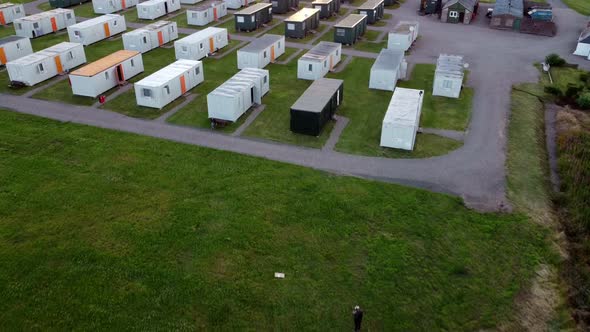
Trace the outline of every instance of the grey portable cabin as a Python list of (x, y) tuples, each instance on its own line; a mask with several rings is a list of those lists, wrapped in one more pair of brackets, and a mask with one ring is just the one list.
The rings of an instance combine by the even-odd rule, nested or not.
[(340, 0), (316, 0), (312, 2), (312, 7), (315, 8), (320, 9), (320, 18), (328, 18), (334, 15), (339, 11), (340, 7)]
[(271, 0), (273, 14), (283, 14), (288, 12), (291, 10), (297, 10), (299, 6), (299, 0)]
[(285, 37), (290, 38), (303, 38), (310, 32), (318, 28), (320, 20), (320, 10), (311, 8), (303, 8), (296, 13), (284, 20), (285, 28)]
[(350, 14), (344, 19), (334, 25), (334, 42), (341, 43), (347, 45), (351, 45), (355, 43), (366, 31), (367, 19), (367, 15), (361, 14)]
[(523, 0), (497, 0), (492, 13), (492, 19), (491, 17), (490, 27), (496, 29), (509, 29), (520, 30), (521, 23), (524, 15), (524, 7)]
[(358, 7), (358, 13), (367, 15), (367, 24), (373, 24), (383, 18), (384, 12), (384, 0), (367, 0), (365, 3)]
[(343, 98), (343, 80), (323, 78), (313, 81), (309, 87), (291, 107), (290, 112), (290, 130), (295, 133), (310, 135), (315, 136), (319, 136), (326, 123), (332, 119)]
[(72, 6), (91, 1), (92, 0), (49, 0), (49, 3), (52, 8), (64, 8)]
[(263, 25), (272, 21), (272, 5), (269, 3), (257, 3), (235, 13), (234, 12), (235, 27), (236, 31), (250, 31), (255, 30)]

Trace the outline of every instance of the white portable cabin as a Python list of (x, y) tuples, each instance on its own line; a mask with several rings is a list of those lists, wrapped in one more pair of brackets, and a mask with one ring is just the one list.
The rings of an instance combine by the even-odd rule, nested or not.
[(244, 6), (245, 7), (255, 2), (255, 0), (224, 0), (226, 4), (229, 9), (238, 9)]
[(441, 54), (438, 59), (434, 77), (433, 90), (433, 96), (442, 96), (452, 98), (459, 98), (462, 87), (464, 75), (464, 68), (465, 64), (462, 56)]
[(400, 79), (405, 79), (407, 70), (407, 63), (405, 59), (404, 52), (401, 50), (396, 50), (382, 49), (378, 57), (372, 66), (370, 73), (369, 88), (382, 90), (393, 91), (396, 87), (397, 81)]
[(322, 41), (315, 46), (298, 60), (298, 70), (297, 77), (300, 79), (314, 80), (323, 77), (339, 63), (341, 58), (341, 50), (342, 44), (338, 43)]
[(383, 147), (385, 147), (408, 150), (413, 150), (417, 131), (419, 127), (420, 118), (424, 94), (423, 90), (401, 88), (397, 87), (395, 90), (389, 104), (387, 111), (383, 120), (380, 144)]
[(227, 29), (214, 27), (210, 27), (194, 33), (174, 42), (176, 60), (177, 59), (184, 59), (199, 60), (220, 49), (228, 45), (228, 36)]
[(585, 57), (590, 60), (590, 26), (589, 26), (582, 31), (578, 39), (578, 41), (577, 46), (573, 54), (576, 55)]
[(134, 84), (137, 105), (154, 108), (161, 109), (193, 88), (204, 81), (203, 67), (201, 61), (181, 59), (163, 68)]
[(137, 5), (139, 1), (137, 0), (92, 0), (93, 8), (95, 13), (100, 14), (110, 14), (133, 7)]
[(0, 66), (5, 64), (9, 62), (33, 53), (31, 43), (29, 38), (18, 36), (13, 35), (8, 37), (0, 38)]
[(16, 19), (14, 22), (15, 31), (17, 35), (30, 38), (34, 38), (65, 29), (71, 25), (76, 24), (76, 20), (74, 11), (70, 9), (57, 8), (48, 11)]
[(193, 5), (197, 3), (204, 1), (202, 0), (180, 0), (180, 3), (183, 4), (189, 4)]
[(285, 37), (283, 36), (271, 34), (267, 34), (256, 39), (246, 46), (237, 51), (237, 57), (238, 69), (251, 68), (263, 68), (268, 64), (275, 61), (275, 59), (285, 53)]
[(0, 3), (0, 25), (6, 25), (12, 23), (15, 19), (20, 18), (25, 16), (25, 12), (23, 4), (15, 4), (8, 2), (6, 3)]
[(419, 23), (414, 21), (400, 21), (393, 29), (388, 35), (388, 49), (396, 49), (406, 51), (410, 48), (417, 38), (419, 31)]
[(107, 14), (72, 25), (67, 28), (70, 42), (75, 42), (80, 43), (86, 46), (126, 31), (126, 25), (124, 16), (113, 14)]
[(252, 106), (255, 104), (261, 104), (262, 98), (269, 90), (269, 85), (270, 79), (268, 70), (253, 68), (247, 68), (242, 70), (207, 95), (208, 117), (213, 120), (234, 122)]
[(214, 1), (209, 4), (206, 4), (195, 7), (193, 10), (187, 10), (187, 22), (189, 25), (204, 26), (212, 22), (217, 21), (221, 18), (227, 15), (227, 7), (224, 1)]
[(82, 64), (86, 63), (86, 59), (84, 49), (82, 45), (78, 43), (63, 42), (32, 54), (25, 56), (13, 61), (8, 62), (6, 66), (11, 82), (32, 86), (36, 84), (68, 71)]
[(152, 20), (170, 13), (181, 9), (180, 0), (147, 0), (149, 1), (142, 2), (137, 5), (138, 18)]
[(122, 36), (124, 48), (126, 50), (132, 50), (144, 53), (161, 46), (171, 41), (178, 39), (178, 31), (176, 22), (164, 21), (157, 21), (157, 22), (150, 24), (138, 29), (123, 34)]

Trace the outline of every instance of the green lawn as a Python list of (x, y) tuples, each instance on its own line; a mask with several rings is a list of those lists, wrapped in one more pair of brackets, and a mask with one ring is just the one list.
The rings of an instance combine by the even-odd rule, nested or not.
[(69, 38), (66, 30), (46, 35), (37, 38), (31, 39), (32, 49), (33, 47), (34, 52), (37, 52), (49, 47), (50, 47), (62, 42), (68, 42)]
[(14, 28), (12, 24), (11, 25), (1, 26), (0, 27), (0, 38), (2, 38), (16, 34), (15, 33)]
[[(514, 298), (529, 285), (537, 265), (548, 257), (544, 232), (520, 215), (477, 213), (464, 207), (459, 198), (378, 182), (339, 176), (262, 159), (159, 140), (151, 138), (0, 111), (0, 207), (0, 295), (0, 319), (5, 330), (232, 330), (345, 331), (351, 327), (351, 307), (359, 303), (365, 310), (364, 328), (368, 331), (468, 331), (492, 329), (513, 318)], [(287, 274), (283, 281), (273, 278), (274, 271)]]
[(268, 26), (266, 27), (262, 27), (252, 31), (248, 32), (243, 31), (237, 32), (235, 29), (235, 21), (231, 13), (227, 15), (232, 16), (232, 18), (222, 23), (217, 25), (217, 27), (222, 28), (226, 28), (230, 34), (235, 34), (247, 36), (256, 36), (260, 34), (264, 33), (264, 30), (271, 26), (280, 22), (280, 20), (275, 18), (270, 22), (266, 24)]
[(161, 109), (138, 106), (136, 100), (135, 91), (133, 87), (130, 90), (107, 102), (101, 108), (117, 112), (132, 117), (150, 119), (154, 119), (171, 110), (178, 105), (185, 101), (185, 97), (181, 96)]
[[(308, 43), (329, 28), (330, 27), (324, 24), (320, 24), (315, 34), (309, 34), (304, 38), (299, 39), (297, 38), (286, 38), (286, 41), (291, 42), (304, 43)], [(266, 32), (270, 34), (285, 35), (285, 24), (279, 24), (279, 25), (272, 29)]]
[(583, 15), (587, 15), (586, 16), (590, 15), (590, 2), (586, 0), (563, 0), (564, 3), (574, 10), (578, 12)]
[(366, 31), (361, 40), (360, 40), (351, 47), (357, 50), (376, 53), (380, 53), (382, 49), (387, 48), (387, 36), (384, 37), (383, 41), (379, 42), (373, 42), (377, 39), (381, 32), (372, 30), (366, 30)]
[(219, 19), (221, 20), (212, 22), (204, 26), (189, 25), (188, 23), (188, 19), (186, 11), (185, 12), (170, 19), (168, 20), (177, 22), (177, 27), (182, 28), (198, 29), (200, 30), (209, 27), (217, 25), (226, 20), (232, 21), (233, 23), (233, 15), (228, 15), (224, 17), (223, 17)]

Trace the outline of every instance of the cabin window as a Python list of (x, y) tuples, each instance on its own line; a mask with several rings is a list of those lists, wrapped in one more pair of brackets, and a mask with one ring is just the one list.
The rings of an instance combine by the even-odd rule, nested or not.
[(80, 31), (74, 31), (74, 35), (77, 37), (81, 37), (81, 35)]
[(145, 36), (143, 36), (143, 43), (146, 44), (147, 44), (147, 37)]
[(185, 47), (184, 44), (181, 48), (183, 53), (187, 53), (188, 49), (186, 45)]
[(459, 13), (456, 11), (450, 11), (449, 13), (449, 17), (453, 18), (457, 18), (459, 17)]
[(339, 56), (339, 51), (337, 48), (336, 52), (336, 56)]
[(134, 59), (131, 59), (130, 62), (131, 66), (134, 67)]
[(195, 74), (198, 75), (200, 74), (200, 67), (196, 67), (195, 70)]
[[(192, 17), (193, 18), (197, 18), (198, 16), (197, 17), (197, 12), (193, 12), (191, 13)], [(205, 13), (205, 18), (206, 16), (206, 11)]]
[(203, 43), (200, 43), (199, 45), (199, 49), (202, 50), (203, 50), (204, 47)]
[(142, 10), (145, 12), (147, 12), (147, 7), (143, 7)]
[(267, 76), (264, 76), (263, 83), (266, 84), (267, 82)]
[(74, 57), (73, 52), (69, 51), (71, 52), (68, 52), (67, 56), (67, 60), (69, 61), (73, 59)]
[(452, 89), (452, 81), (448, 80), (444, 80), (443, 83), (443, 88), (446, 89)]
[(204, 12), (204, 17), (208, 17), (208, 13), (206, 12)]
[(278, 1), (272, 1), (272, 7), (278, 7)]
[(168, 85), (164, 87), (165, 90), (168, 95), (170, 94), (170, 89)]
[(240, 16), (236, 16), (238, 17), (236, 18), (238, 23), (243, 23), (244, 21), (244, 17)]
[(17, 23), (16, 25), (16, 29), (19, 30), (23, 29), (22, 28), (22, 24), (21, 23)]
[(217, 40), (220, 41), (221, 41), (222, 37), (221, 35), (217, 35)]
[(175, 4), (175, 0), (171, 0), (171, 3), (174, 4)]
[(269, 14), (272, 14), (272, 8), (269, 8), (268, 11)]
[(16, 44), (16, 47), (19, 51), (21, 49), (20, 44), (18, 41)]
[(104, 77), (105, 75), (105, 80), (109, 80), (109, 73), (105, 71), (104, 75), (105, 73)]
[(341, 36), (341, 37), (345, 36), (345, 29), (337, 28), (336, 31), (336, 36)]
[(221, 5), (223, 6), (220, 8), (225, 9), (225, 5)]
[(33, 22), (33, 27), (34, 29), (38, 29), (39, 27), (39, 25), (36, 21), (34, 24)]
[(114, 22), (113, 20), (113, 25), (116, 26), (118, 25), (118, 21), (116, 19)]
[(150, 89), (143, 88), (142, 91), (143, 98), (144, 97), (152, 98), (151, 97), (152, 94)]
[(251, 22), (255, 22), (255, 16), (252, 16), (251, 18)]
[(37, 66), (37, 72), (40, 73), (44, 73), (44, 67), (42, 63), (39, 63)]
[(170, 32), (174, 32), (174, 26), (171, 25), (170, 28)]
[(295, 30), (295, 25), (292, 23), (287, 23), (287, 30)]
[(313, 69), (312, 64), (309, 64), (308, 67), (308, 71), (312, 71)]
[(18, 7), (15, 7), (15, 13), (17, 13), (17, 14), (21, 12), (20, 7), (16, 6)]
[(72, 18), (71, 13), (67, 13), (66, 16), (66, 17), (68, 20)]
[(263, 57), (266, 58), (267, 57), (267, 53), (265, 50), (263, 53)]
[(281, 43), (279, 40), (278, 45), (279, 50), (281, 47)]

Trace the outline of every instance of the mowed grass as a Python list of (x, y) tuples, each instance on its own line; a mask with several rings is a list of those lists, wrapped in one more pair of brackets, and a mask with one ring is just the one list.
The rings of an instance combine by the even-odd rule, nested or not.
[[(289, 38), (285, 37), (287, 42), (308, 43), (318, 36), (320, 35), (329, 28), (329, 26), (321, 23), (315, 31), (315, 33), (311, 33), (309, 34), (303, 38)], [(285, 25), (286, 24), (282, 23), (277, 26), (266, 32), (270, 34), (285, 35)]]
[(235, 19), (232, 14), (227, 14), (232, 17), (231, 19), (224, 21), (216, 26), (220, 28), (224, 28), (227, 29), (229, 34), (236, 34), (246, 36), (256, 36), (263, 33), (271, 26), (280, 22), (278, 18), (273, 18), (272, 22), (266, 23), (266, 27), (261, 27), (257, 29), (250, 31), (237, 31), (235, 24)]
[(0, 38), (3, 38), (8, 36), (15, 35), (14, 27), (11, 23), (10, 25), (0, 26)]
[[(375, 42), (381, 33), (380, 31), (366, 30), (364, 35), (357, 40), (355, 44), (351, 45), (341, 45), (344, 49), (348, 48), (352, 48), (358, 50), (369, 52), (378, 53), (387, 46), (386, 36), (384, 41), (379, 42)], [(334, 29), (330, 29), (330, 30), (321, 36), (318, 40), (314, 42), (316, 44), (322, 41), (334, 42)]]
[[(514, 298), (528, 286), (536, 266), (548, 257), (544, 232), (521, 215), (481, 214), (465, 208), (459, 198), (388, 184), (339, 176), (262, 159), (174, 143), (151, 138), (0, 111), (3, 129), (0, 133), (0, 281), (0, 319), (5, 330), (130, 330), (292, 330), (344, 331), (351, 328), (351, 307), (358, 303), (365, 309), (364, 329), (372, 331), (470, 331), (494, 328), (513, 317)], [(274, 279), (273, 272), (285, 272), (286, 279)]]
[(564, 3), (572, 9), (583, 15), (590, 15), (590, 2), (586, 0), (563, 0)]

